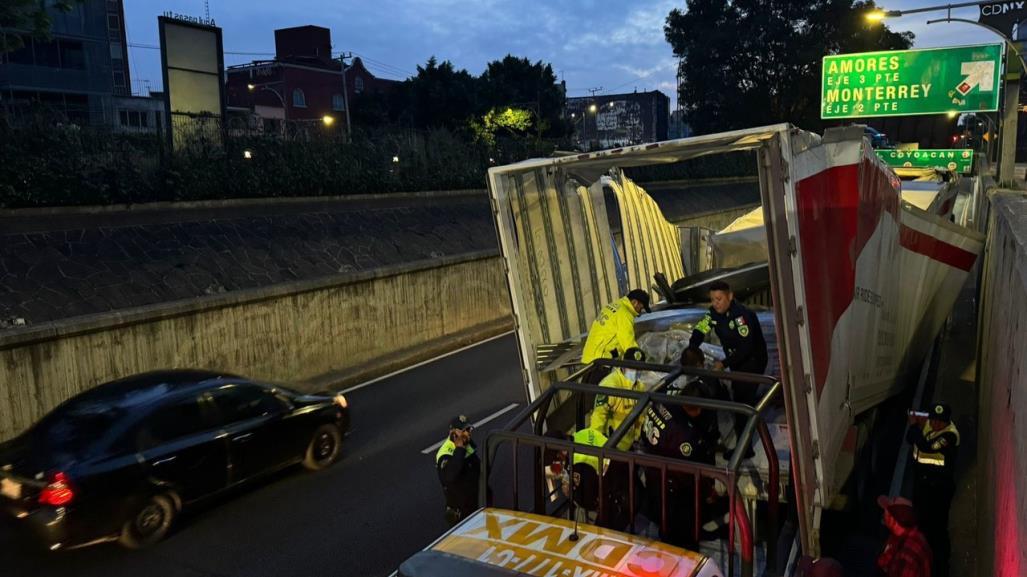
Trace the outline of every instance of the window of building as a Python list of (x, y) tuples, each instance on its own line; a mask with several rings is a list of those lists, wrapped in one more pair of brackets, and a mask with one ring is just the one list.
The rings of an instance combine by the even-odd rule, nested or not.
[(115, 88), (123, 88), (126, 86), (126, 82), (125, 75), (123, 71), (113, 71), (113, 83)]
[(354, 83), (354, 92), (358, 94), (362, 93), (364, 90), (364, 81), (362, 77), (356, 76)]
[(333, 94), (332, 99), (332, 106), (333, 110), (340, 111), (345, 110), (345, 105), (343, 97), (341, 94)]
[(78, 41), (61, 40), (59, 43), (60, 59), (60, 67), (67, 69), (85, 70), (85, 56), (82, 42)]
[(148, 128), (150, 124), (149, 119), (149, 111), (119, 110), (119, 117), (120, 125), (124, 127), (135, 128)]
[(22, 39), (24, 44), (23, 47), (15, 51), (9, 53), (5, 56), (6, 62), (14, 64), (33, 65), (34, 63), (33, 50), (33, 42), (31, 38), (25, 35)]
[(306, 108), (306, 103), (304, 91), (298, 88), (293, 90), (292, 94), (292, 98), (293, 106), (300, 108)]
[(118, 14), (108, 14), (107, 18), (108, 20), (108, 30), (120, 30), (120, 18)]

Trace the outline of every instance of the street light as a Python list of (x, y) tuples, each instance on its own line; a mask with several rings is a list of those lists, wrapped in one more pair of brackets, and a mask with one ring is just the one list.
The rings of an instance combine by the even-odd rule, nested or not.
[(874, 10), (865, 14), (864, 16), (866, 20), (872, 23), (880, 22), (886, 18), (898, 17), (902, 15), (901, 11), (889, 10), (891, 11), (878, 10)]
[(325, 115), (322, 117), (322, 121), (325, 126), (328, 127), (332, 126), (335, 121), (334, 117), (330, 115)]
[(589, 107), (589, 111), (594, 113), (597, 111), (597, 107), (595, 104), (591, 104)]
[(247, 88), (251, 93), (258, 89), (261, 91), (267, 91), (273, 93), (278, 99), (283, 109), (283, 122), (287, 120), (288, 110), (284, 98), (280, 92), (265, 85), (258, 85), (251, 83), (247, 84)]

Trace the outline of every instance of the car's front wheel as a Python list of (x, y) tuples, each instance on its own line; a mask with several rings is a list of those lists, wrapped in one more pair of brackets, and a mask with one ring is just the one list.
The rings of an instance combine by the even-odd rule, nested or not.
[(132, 516), (123, 526), (119, 541), (125, 548), (136, 549), (147, 547), (156, 543), (163, 539), (169, 531), (176, 514), (176, 508), (171, 498), (165, 495), (156, 495), (149, 498), (140, 505)]
[(317, 471), (328, 467), (338, 460), (341, 453), (342, 434), (338, 426), (328, 424), (323, 424), (316, 429), (311, 439), (304, 457), (303, 464), (309, 470)]

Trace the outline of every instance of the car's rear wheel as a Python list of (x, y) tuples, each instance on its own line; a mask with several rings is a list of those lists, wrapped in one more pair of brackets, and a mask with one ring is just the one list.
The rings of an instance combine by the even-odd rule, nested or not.
[(316, 429), (308, 446), (303, 463), (306, 468), (314, 471), (321, 470), (330, 466), (337, 461), (341, 453), (342, 433), (336, 425), (325, 424)]
[(133, 515), (124, 525), (119, 539), (120, 543), (127, 548), (136, 549), (147, 547), (156, 543), (163, 539), (169, 531), (176, 514), (175, 504), (169, 496), (163, 495), (155, 495), (143, 502), (136, 510)]

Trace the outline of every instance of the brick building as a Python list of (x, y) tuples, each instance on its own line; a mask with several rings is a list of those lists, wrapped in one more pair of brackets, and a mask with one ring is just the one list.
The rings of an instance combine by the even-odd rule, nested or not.
[(272, 60), (254, 61), (248, 64), (228, 67), (226, 93), (228, 106), (237, 109), (244, 108), (252, 110), (266, 124), (286, 121), (290, 123), (307, 121), (319, 122), (326, 116), (331, 116), (341, 128), (345, 120), (347, 103), (352, 101), (356, 95), (371, 92), (386, 93), (398, 82), (377, 78), (366, 69), (358, 57), (347, 67), (344, 81), (340, 60), (332, 57), (330, 29), (308, 25), (275, 30), (276, 57)]

